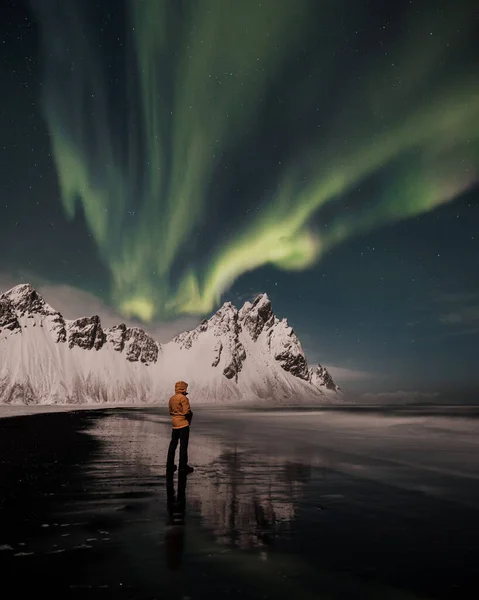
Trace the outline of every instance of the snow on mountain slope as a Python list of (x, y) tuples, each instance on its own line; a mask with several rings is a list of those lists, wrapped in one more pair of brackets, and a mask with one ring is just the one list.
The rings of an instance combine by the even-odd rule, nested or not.
[(210, 319), (202, 321), (194, 330), (180, 334), (170, 342), (161, 346), (140, 328), (130, 328), (122, 324), (104, 331), (97, 315), (69, 321), (47, 304), (29, 284), (16, 287), (0, 296), (0, 402), (8, 403), (165, 402), (171, 395), (175, 380), (182, 379), (188, 381), (193, 403), (280, 403), (285, 404), (318, 403), (341, 398), (339, 390), (324, 367), (309, 370), (300, 342), (285, 320), (280, 321), (273, 313), (269, 299), (265, 294), (257, 297), (253, 304), (247, 302), (239, 312), (231, 303), (225, 303)]
[[(150, 399), (151, 381), (145, 375), (145, 365), (129, 361), (131, 347), (135, 348), (135, 330), (129, 330), (128, 350), (123, 353), (116, 351), (114, 345), (118, 334), (102, 330), (98, 317), (86, 318), (70, 321), (66, 320), (42, 299), (31, 286), (21, 285), (0, 296), (0, 401), (8, 403), (66, 403), (146, 401)], [(6, 320), (9, 325), (7, 329), (4, 324)], [(136, 350), (135, 355), (142, 353)]]

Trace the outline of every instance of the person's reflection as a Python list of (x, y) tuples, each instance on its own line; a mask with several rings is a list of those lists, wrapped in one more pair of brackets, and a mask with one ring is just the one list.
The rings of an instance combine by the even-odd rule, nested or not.
[(167, 566), (171, 570), (177, 570), (181, 565), (181, 561), (183, 552), (185, 532), (184, 530), (186, 499), (186, 489), (187, 473), (180, 471), (178, 477), (178, 492), (175, 496), (174, 481), (173, 473), (167, 473), (167, 508), (168, 518), (165, 530), (165, 545)]

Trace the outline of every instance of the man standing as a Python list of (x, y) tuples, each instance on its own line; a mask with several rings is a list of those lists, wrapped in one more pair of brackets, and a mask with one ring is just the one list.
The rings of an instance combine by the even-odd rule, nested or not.
[(175, 451), (180, 441), (179, 464), (180, 472), (192, 473), (194, 469), (188, 465), (188, 446), (190, 425), (193, 415), (187, 395), (188, 384), (183, 381), (178, 381), (175, 385), (175, 394), (169, 399), (169, 412), (172, 418), (172, 435), (169, 447), (167, 459), (167, 472), (173, 473), (176, 469), (175, 460)]

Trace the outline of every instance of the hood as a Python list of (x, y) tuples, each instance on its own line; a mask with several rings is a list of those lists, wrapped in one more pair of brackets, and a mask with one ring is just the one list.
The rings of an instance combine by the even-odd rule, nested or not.
[(186, 382), (182, 381), (178, 381), (175, 385), (175, 393), (186, 393), (187, 391), (188, 385)]

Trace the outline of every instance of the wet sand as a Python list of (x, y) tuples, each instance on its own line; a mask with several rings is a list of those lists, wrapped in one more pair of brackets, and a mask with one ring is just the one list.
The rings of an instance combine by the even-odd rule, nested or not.
[(197, 470), (184, 481), (167, 481), (164, 466), (170, 431), (165, 410), (122, 408), (16, 417), (0, 420), (0, 562), (3, 590), (11, 586), (18, 598), (27, 593), (45, 593), (48, 597), (199, 598), (468, 598), (477, 583), (479, 516), (478, 419), (441, 416), (353, 415), (343, 412), (223, 412), (196, 410), (190, 440), (190, 462)]

